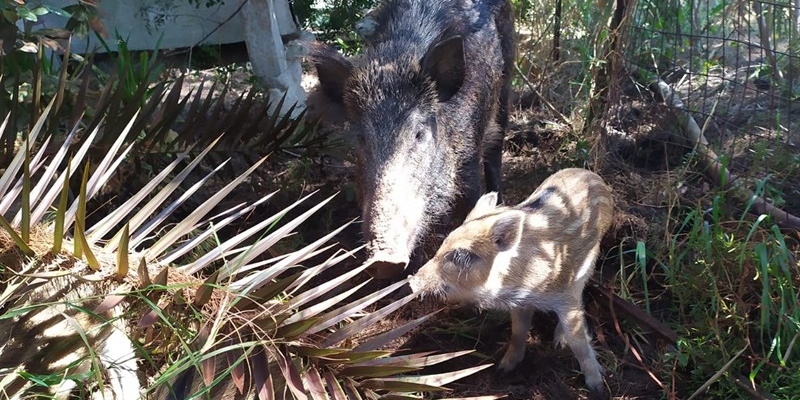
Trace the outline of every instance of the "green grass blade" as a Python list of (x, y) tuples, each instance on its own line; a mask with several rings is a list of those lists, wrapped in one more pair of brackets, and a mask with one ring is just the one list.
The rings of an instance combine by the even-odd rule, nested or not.
[(73, 253), (75, 257), (80, 258), (83, 256), (84, 245), (84, 241), (78, 239), (82, 237), (85, 239), (83, 229), (86, 213), (86, 192), (89, 173), (89, 164), (88, 160), (85, 164), (78, 197), (72, 207), (78, 207), (75, 216), (75, 237)]
[[(65, 320), (80, 337), (89, 355), (92, 365), (91, 371), (93, 371), (93, 381), (102, 387), (104, 380), (102, 373), (102, 369), (96, 364), (100, 361), (97, 352), (96, 354), (92, 341), (88, 338), (89, 335), (81, 324), (73, 317), (61, 311), (61, 314)], [(79, 312), (83, 312), (80, 309)]]
[(57, 254), (61, 252), (63, 243), (65, 215), (66, 215), (69, 191), (69, 178), (71, 171), (72, 160), (70, 159), (67, 164), (67, 168), (63, 175), (63, 180), (61, 188), (61, 193), (54, 223), (54, 235), (53, 239), (54, 241), (53, 252)]
[(123, 229), (122, 233), (119, 247), (117, 250), (117, 279), (121, 280), (122, 279), (127, 276), (130, 267), (129, 262), (129, 249), (128, 247), (130, 235), (129, 234), (129, 224), (126, 224)]
[(652, 315), (650, 307), (650, 299), (649, 290), (648, 286), (647, 281), (649, 277), (647, 273), (647, 268), (646, 247), (645, 242), (640, 240), (636, 244), (636, 249), (635, 253), (636, 257), (636, 265), (640, 270), (640, 274), (642, 278), (643, 282), (642, 288), (644, 293), (646, 311), (648, 315)]
[(30, 243), (30, 232), (31, 228), (30, 223), (31, 185), (30, 161), (30, 152), (26, 149), (21, 149), (25, 154), (23, 169), (21, 201), (21, 221), (20, 225), (21, 237), (26, 243)]

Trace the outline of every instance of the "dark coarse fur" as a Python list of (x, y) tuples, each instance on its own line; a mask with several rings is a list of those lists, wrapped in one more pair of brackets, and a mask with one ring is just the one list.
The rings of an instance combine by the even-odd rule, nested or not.
[[(487, 190), (500, 192), (502, 142), (508, 119), (508, 99), (515, 52), (513, 16), (508, 0), (471, 1), (467, 0), (434, 1), (416, 0), (383, 1), (370, 15), (379, 23), (362, 56), (347, 60), (327, 46), (314, 46), (312, 53), (320, 80), (320, 89), (311, 95), (309, 101), (319, 112), (326, 107), (346, 116), (346, 129), (354, 134), (365, 234), (369, 247), (392, 246), (397, 242), (413, 247), (434, 221), (454, 213), (456, 222), (474, 205), (481, 193), (481, 162)], [(424, 216), (406, 218), (405, 199), (422, 199)], [(409, 231), (409, 238), (381, 240), (381, 231), (399, 229)], [(384, 222), (397, 215), (405, 219), (406, 225)], [(403, 182), (404, 193), (390, 192), (395, 183)], [(401, 175), (390, 171), (398, 170), (397, 164), (406, 165)], [(430, 143), (420, 144), (430, 136)]]

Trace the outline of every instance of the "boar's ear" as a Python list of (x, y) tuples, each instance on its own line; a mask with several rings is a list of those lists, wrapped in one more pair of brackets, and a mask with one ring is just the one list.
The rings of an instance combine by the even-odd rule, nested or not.
[(451, 98), (461, 87), (463, 83), (465, 74), (464, 44), (463, 37), (459, 36), (453, 36), (437, 43), (432, 46), (425, 55), (422, 60), (422, 65), (423, 71), (429, 75), (435, 83), (438, 95), (440, 101), (445, 102)]
[(353, 64), (332, 47), (320, 44), (317, 44), (310, 49), (311, 57), (315, 66), (322, 90), (330, 99), (342, 105), (343, 103), (344, 84), (351, 75)]
[(497, 192), (489, 192), (480, 197), (473, 208), (469, 213), (465, 219), (465, 222), (471, 220), (475, 219), (490, 212), (495, 209), (497, 204), (498, 196)]
[(525, 214), (517, 212), (510, 212), (503, 214), (497, 219), (492, 227), (491, 236), (492, 241), (498, 251), (506, 251), (516, 247), (520, 243)]

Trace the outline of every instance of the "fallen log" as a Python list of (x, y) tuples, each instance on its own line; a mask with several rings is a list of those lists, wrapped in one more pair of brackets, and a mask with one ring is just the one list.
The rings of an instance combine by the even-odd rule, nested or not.
[[(769, 215), (780, 227), (795, 230), (800, 230), (800, 218), (777, 207), (742, 184), (721, 162), (717, 154), (710, 148), (702, 130), (693, 117), (687, 110), (682, 100), (671, 88), (667, 83), (657, 77), (649, 79), (648, 86), (673, 112), (677, 118), (688, 140), (693, 144), (707, 166), (706, 175), (718, 185), (730, 185), (734, 197), (745, 204), (757, 213)], [(642, 80), (646, 79), (635, 67), (632, 72)]]

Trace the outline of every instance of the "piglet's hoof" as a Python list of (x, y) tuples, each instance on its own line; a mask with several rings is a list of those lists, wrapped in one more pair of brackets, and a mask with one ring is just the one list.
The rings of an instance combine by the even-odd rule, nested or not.
[(522, 360), (524, 353), (520, 354), (506, 354), (497, 366), (497, 370), (502, 373), (509, 373), (515, 369)]
[(610, 394), (606, 386), (603, 384), (598, 387), (593, 389), (589, 387), (589, 400), (606, 400), (611, 398)]

